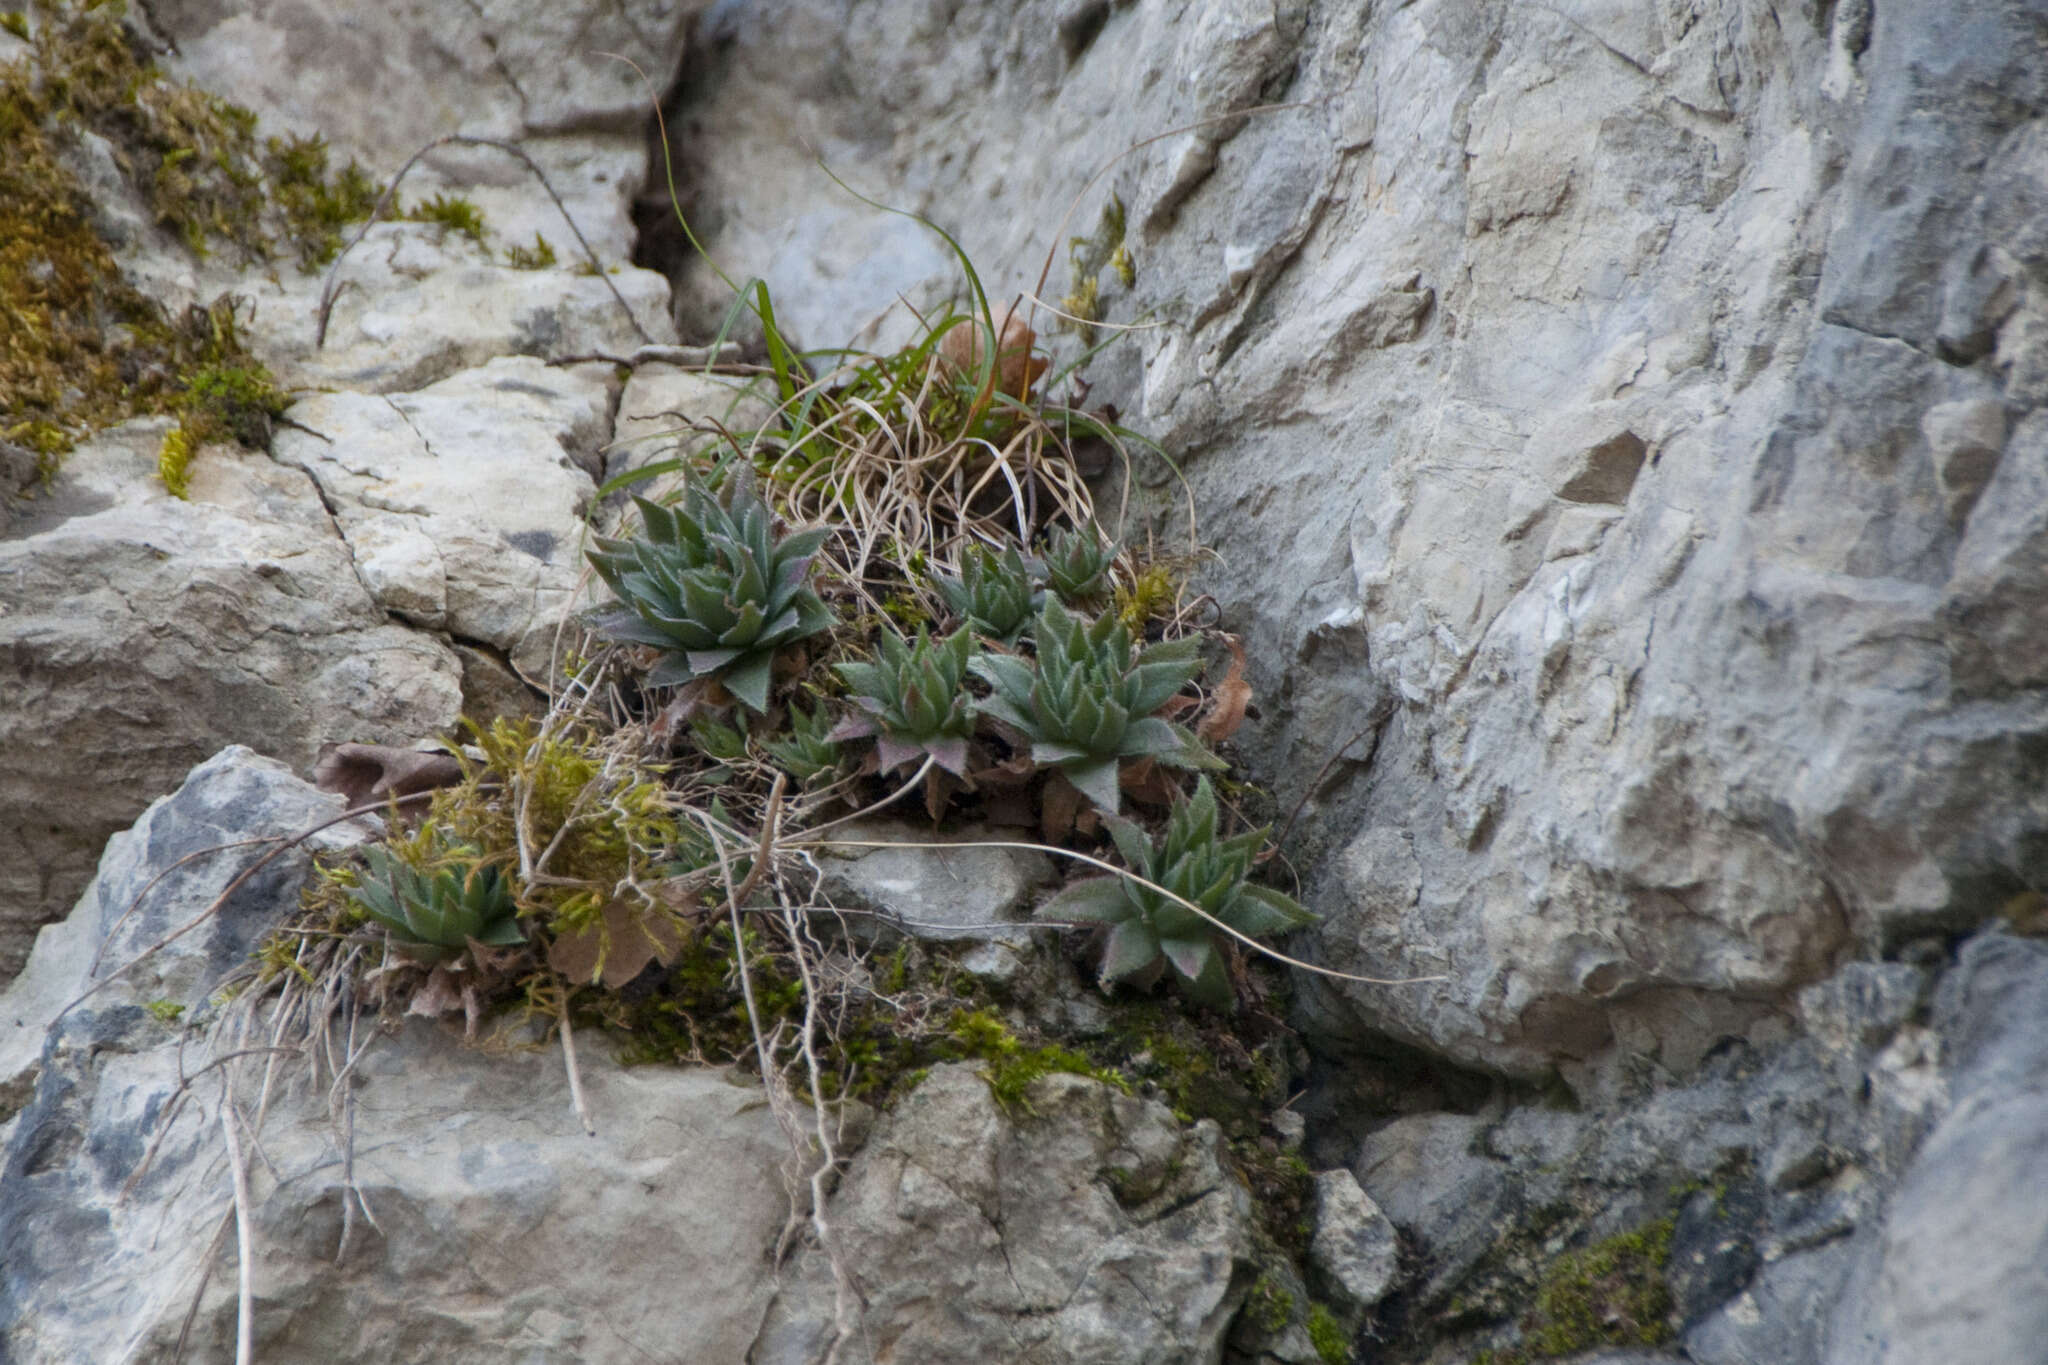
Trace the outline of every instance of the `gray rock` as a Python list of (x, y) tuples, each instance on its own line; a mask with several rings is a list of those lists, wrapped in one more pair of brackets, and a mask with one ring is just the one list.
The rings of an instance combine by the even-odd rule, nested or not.
[[(419, 0), (383, 0), (342, 10), (310, 10), (285, 0), (226, 0), (222, 3), (155, 5), (149, 20), (176, 47), (169, 64), (173, 72), (256, 110), (270, 126), (324, 134), (343, 154), (358, 156), (379, 176), (388, 176), (429, 141), (453, 133), (520, 142), (545, 170), (586, 234), (612, 264), (630, 252), (633, 234), (628, 208), (647, 172), (642, 132), (656, 85), (667, 79), (683, 52), (685, 26), (701, 6), (688, 0), (637, 0), (615, 5), (554, 5), (497, 0), (450, 10)], [(568, 264), (574, 246), (557, 212), (520, 164), (500, 154), (455, 147), (436, 154), (405, 186), (408, 198), (452, 189), (478, 201), (502, 243), (530, 243), (536, 229), (546, 233)]]
[[(1033, 941), (1027, 924), (1033, 893), (1051, 879), (1053, 869), (1045, 855), (1026, 849), (957, 846), (1001, 837), (997, 832), (970, 830), (946, 836), (934, 835), (929, 828), (886, 820), (867, 820), (843, 827), (827, 850), (822, 888), (835, 903), (876, 913), (883, 922), (914, 936), (935, 941), (980, 941), (1024, 947)], [(853, 921), (854, 932), (863, 933), (862, 920)]]
[(459, 671), (445, 646), (392, 622), (361, 582), (312, 482), (304, 474), (234, 448), (206, 448), (193, 460), (189, 502), (171, 497), (156, 476), (157, 447), (167, 426), (161, 421), (126, 424), (81, 446), (0, 543), (0, 649), (8, 660), (0, 743), (10, 757), (0, 778), (0, 980), (18, 970), (36, 926), (62, 913), (83, 889), (104, 842), (195, 764), (227, 743), (243, 743), (306, 771), (325, 741), (405, 742), (444, 730), (459, 714)]
[(1823, 1358), (1829, 1312), (1849, 1272), (1857, 1250), (1851, 1242), (1838, 1242), (1767, 1265), (1751, 1286), (1683, 1337), (1687, 1355), (1699, 1365), (1812, 1365)]
[(1356, 1182), (1388, 1219), (1412, 1236), (1425, 1257), (1421, 1294), (1432, 1299), (1461, 1279), (1511, 1226), (1519, 1205), (1508, 1187), (1507, 1168), (1474, 1149), (1488, 1125), (1481, 1118), (1438, 1113), (1397, 1120), (1368, 1137), (1355, 1164)]
[[(720, 428), (741, 434), (765, 424), (771, 414), (767, 404), (728, 380), (665, 364), (647, 364), (637, 367), (625, 385), (618, 404), (613, 444), (607, 449), (604, 476), (607, 482), (705, 449)], [(677, 473), (654, 475), (632, 490), (643, 496), (656, 497), (679, 484)]]
[[(1124, 1096), (1097, 1082), (1056, 1073), (1032, 1084), (1027, 1112), (1005, 1115), (970, 1066), (943, 1066), (880, 1123), (827, 1207), (839, 1254), (866, 1299), (856, 1341), (888, 1342), (897, 1358), (958, 1365), (986, 1361), (1197, 1362), (1215, 1360), (1245, 1287), (1236, 1272), (1251, 1250), (1249, 1200), (1243, 1187), (1218, 1164), (1219, 1134), (1212, 1123), (1185, 1129), (1158, 1103)], [(770, 1365), (816, 1361), (830, 1338), (834, 1308), (831, 1278), (820, 1253), (809, 1248), (788, 1273), (748, 1359)]]
[(2037, 1359), (2048, 1324), (2048, 1202), (2036, 1196), (2048, 1172), (2048, 945), (1994, 933), (1971, 942), (1942, 988), (1939, 1009), (1952, 1042), (1952, 1110), (1928, 1137), (1897, 1188), (1864, 1293), (1844, 1296), (1834, 1312), (1830, 1365), (1891, 1365), (1948, 1358), (2004, 1365)]
[(380, 605), (407, 621), (502, 650), (525, 678), (544, 684), (560, 630), (581, 597), (587, 513), (596, 487), (593, 476), (609, 424), (609, 386), (591, 368), (557, 369), (527, 357), (504, 357), (405, 395), (315, 394), (293, 406), (292, 419), (309, 430), (286, 429), (275, 440), (276, 459), (313, 476), (348, 543), (357, 571)]
[(314, 833), (300, 847), (269, 860), (212, 915), (201, 915), (241, 874), (272, 850), (238, 843), (267, 835), (292, 837), (330, 820), (345, 808), (340, 798), (313, 789), (276, 761), (234, 745), (194, 768), (172, 794), (154, 801), (132, 827), (107, 840), (97, 874), (70, 916), (41, 930), (28, 964), (0, 996), (0, 1088), (24, 1095), (32, 1089), (44, 1050), (44, 1028), (90, 987), (93, 1013), (160, 1000), (196, 1012), (220, 979), (240, 965), (289, 904), (306, 874), (310, 853), (353, 845), (380, 828), (374, 817), (345, 822)]
[(1392, 1224), (1362, 1189), (1350, 1171), (1341, 1169), (1317, 1174), (1315, 1185), (1315, 1223), (1310, 1246), (1310, 1261), (1336, 1302), (1348, 1311), (1358, 1312), (1377, 1304), (1393, 1287), (1398, 1269), (1398, 1239)]

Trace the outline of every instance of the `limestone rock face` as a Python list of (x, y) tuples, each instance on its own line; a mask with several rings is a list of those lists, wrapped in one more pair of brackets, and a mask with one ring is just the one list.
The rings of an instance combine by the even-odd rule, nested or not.
[(0, 979), (20, 968), (36, 926), (62, 913), (89, 877), (102, 845), (156, 794), (170, 790), (193, 764), (227, 743), (250, 744), (306, 770), (327, 740), (406, 742), (452, 725), (461, 707), (459, 663), (443, 643), (392, 622), (359, 577), (311, 479), (262, 455), (208, 447), (193, 461), (190, 501), (174, 499), (155, 476), (157, 449), (165, 422), (133, 422), (77, 449), (50, 487), (23, 506), (0, 544), (0, 649), (7, 702), (0, 714), (0, 899)]
[[(994, 298), (1095, 286), (1108, 320), (1155, 322), (1096, 361), (1093, 388), (1184, 463), (1204, 537), (1222, 556), (1202, 581), (1249, 642), (1264, 718), (1242, 738), (1287, 801), (1355, 734), (1306, 816), (1322, 958), (1348, 973), (1428, 982), (1322, 991), (1309, 1016), (1335, 1035), (1381, 1030), (1489, 1069), (1528, 1073), (1634, 1052), (1684, 1075), (1726, 1033), (1768, 1037), (1796, 991), (1848, 957), (1980, 919), (2004, 891), (2039, 878), (2036, 758), (2048, 729), (2043, 397), (2048, 319), (2037, 209), (2048, 197), (2031, 4), (1966, 0), (1930, 16), (1895, 3), (1477, 4), (1052, 3), (967, 11), (942, 24), (917, 7), (775, 0), (707, 18), (681, 98), (700, 221), (726, 270), (775, 282), (781, 318), (810, 344), (831, 344), (900, 295), (918, 303), (962, 287), (941, 243), (822, 184), (812, 150), (888, 205), (926, 214), (959, 238)], [(1068, 239), (1095, 232), (1109, 194), (1121, 200), (1132, 278), (1072, 275)], [(679, 286), (686, 327), (716, 316), (705, 276)], [(1180, 491), (1163, 467), (1140, 467), (1169, 507)]]
[(608, 384), (589, 370), (555, 369), (529, 357), (504, 357), (408, 394), (343, 393), (311, 395), (291, 410), (298, 427), (278, 433), (273, 450), (279, 463), (303, 469), (319, 483), (361, 576), (380, 605), (408, 622), (502, 650), (521, 674), (544, 686), (553, 647), (584, 576), (585, 522), (610, 425)]
[[(699, 0), (631, 0), (623, 4), (555, 4), (502, 0), (450, 8), (424, 0), (385, 0), (332, 8), (310, 7), (287, 0), (177, 0), (149, 8), (149, 19), (175, 47), (170, 70), (256, 111), (272, 126), (323, 135), (344, 153), (359, 156), (380, 176), (388, 176), (430, 140), (453, 134), (518, 142), (550, 175), (591, 243), (614, 262), (630, 251), (633, 235), (628, 206), (646, 172), (641, 126), (682, 53), (686, 26), (702, 6)], [(560, 216), (516, 161), (496, 153), (452, 147), (436, 156), (425, 178), (406, 187), (422, 195), (453, 186), (476, 199), (507, 242), (528, 242), (537, 229), (559, 245), (566, 239)]]
[[(1122, 1096), (1099, 1082), (1066, 1075), (1049, 1075), (1030, 1087), (1030, 1113), (1005, 1114), (971, 1066), (940, 1067), (869, 1136), (827, 1209), (841, 1255), (866, 1300), (865, 1339), (893, 1343), (892, 1358), (950, 1365), (987, 1361), (1160, 1363), (1214, 1361), (1245, 1288), (1235, 1271), (1251, 1249), (1246, 1191), (1218, 1164), (1218, 1133), (1212, 1123), (1186, 1130), (1158, 1103)], [(821, 1359), (830, 1337), (835, 1302), (829, 1268), (808, 1252), (772, 1307), (750, 1361), (796, 1365)]]
[[(773, 1258), (791, 1208), (784, 1181), (790, 1150), (759, 1087), (707, 1069), (620, 1068), (587, 1042), (580, 1073), (596, 1136), (577, 1122), (559, 1052), (466, 1048), (454, 1030), (418, 1020), (349, 1043), (363, 1052), (345, 1095), (324, 1083), (277, 1086), (259, 1123), (260, 1064), (235, 1089), (249, 1152), (255, 1353), (262, 1360), (819, 1360), (834, 1317), (833, 1276), (815, 1246), (777, 1272)], [(258, 851), (214, 846), (299, 830), (342, 808), (277, 764), (238, 747), (212, 758), (109, 845), (98, 877), (72, 918), (46, 929), (27, 969), (0, 1002), (0, 1342), (13, 1362), (169, 1358), (191, 1309), (190, 1351), (200, 1359), (234, 1355), (237, 1259), (234, 1236), (218, 1242), (232, 1194), (220, 1129), (221, 1072), (205, 1066), (211, 991), (297, 903), (311, 850), (360, 842), (376, 823), (339, 825), (250, 878), (216, 916), (201, 915)], [(1002, 1110), (974, 1066), (941, 1066), (873, 1129), (826, 1208), (833, 1244), (867, 1300), (864, 1332), (921, 1361), (1213, 1361), (1245, 1291), (1253, 1248), (1250, 1197), (1225, 1165), (1215, 1124), (1183, 1125), (1163, 1106), (1069, 1074), (1035, 1081), (1017, 1113)], [(141, 951), (190, 921), (198, 928), (139, 961)], [(62, 1014), (96, 980), (107, 985)]]

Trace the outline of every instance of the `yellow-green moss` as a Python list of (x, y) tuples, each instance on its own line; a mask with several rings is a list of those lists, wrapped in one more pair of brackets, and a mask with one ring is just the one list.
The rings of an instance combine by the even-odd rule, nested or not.
[(1128, 289), (1135, 283), (1135, 264), (1126, 243), (1126, 209), (1119, 196), (1112, 194), (1104, 206), (1097, 227), (1091, 235), (1070, 239), (1070, 286), (1060, 304), (1062, 330), (1079, 333), (1085, 343), (1093, 345), (1098, 331), (1094, 324), (1101, 320), (1100, 273), (1107, 266)]
[(542, 234), (536, 231), (533, 248), (515, 244), (507, 248), (505, 254), (507, 264), (516, 269), (529, 270), (545, 269), (557, 265), (557, 256), (554, 248)]
[(296, 248), (300, 269), (310, 271), (330, 263), (343, 245), (343, 226), (369, 217), (380, 194), (379, 187), (353, 159), (337, 173), (329, 170), (329, 150), (320, 134), (309, 137), (269, 138), (265, 144), (265, 163), (270, 175), (272, 198), (283, 215)]
[(1155, 562), (1145, 568), (1131, 585), (1117, 585), (1114, 594), (1114, 609), (1135, 638), (1142, 636), (1147, 623), (1154, 618), (1171, 614), (1180, 594), (1182, 579), (1171, 563)]
[(985, 1062), (984, 1075), (996, 1100), (1007, 1110), (1031, 1112), (1026, 1093), (1032, 1083), (1049, 1074), (1066, 1073), (1101, 1081), (1128, 1092), (1128, 1083), (1120, 1073), (1097, 1065), (1081, 1054), (1059, 1045), (1026, 1046), (992, 1010), (977, 1010), (958, 1014), (950, 1032), (966, 1057)]
[(1532, 1357), (1558, 1357), (1604, 1346), (1658, 1345), (1672, 1338), (1672, 1299), (1665, 1275), (1676, 1218), (1669, 1216), (1555, 1259), (1538, 1285), (1532, 1310), (1524, 1321), (1525, 1344)]
[(188, 428), (182, 423), (165, 434), (159, 448), (158, 474), (166, 489), (174, 496), (182, 500), (189, 498), (189, 467), (197, 444)]
[(1256, 1326), (1268, 1334), (1277, 1334), (1285, 1329), (1293, 1317), (1295, 1303), (1293, 1294), (1278, 1284), (1270, 1274), (1261, 1274), (1248, 1291), (1244, 1311)]
[(1311, 1304), (1306, 1319), (1305, 1328), (1319, 1359), (1327, 1365), (1348, 1365), (1352, 1358), (1349, 1336), (1332, 1310), (1320, 1302)]
[(436, 193), (433, 198), (415, 203), (403, 216), (413, 221), (437, 224), (467, 237), (480, 246), (485, 244), (487, 231), (481, 211), (475, 203), (467, 198)]

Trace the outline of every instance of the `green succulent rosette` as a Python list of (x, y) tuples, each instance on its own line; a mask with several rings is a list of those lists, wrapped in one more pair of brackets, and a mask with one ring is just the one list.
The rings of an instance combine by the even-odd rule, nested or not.
[(1116, 545), (1105, 540), (1093, 523), (1083, 528), (1062, 530), (1055, 534), (1046, 548), (1042, 561), (1045, 580), (1062, 601), (1074, 605), (1098, 601), (1109, 588), (1109, 573), (1117, 554)]
[(964, 626), (950, 637), (934, 642), (922, 627), (913, 644), (889, 628), (881, 633), (875, 661), (835, 665), (860, 713), (848, 718), (832, 733), (835, 739), (875, 736), (882, 768), (893, 769), (926, 753), (947, 770), (964, 777), (974, 717), (964, 682), (974, 655), (973, 630)]
[(810, 561), (831, 530), (820, 528), (776, 537), (771, 512), (752, 489), (733, 489), (725, 505), (693, 484), (678, 506), (666, 507), (636, 496), (644, 528), (642, 536), (620, 539), (596, 537), (587, 558), (620, 601), (594, 611), (585, 618), (590, 630), (608, 639), (654, 646), (666, 654), (645, 681), (651, 687), (714, 677), (753, 711), (765, 712), (774, 654), (779, 648), (832, 627), (836, 618), (808, 583)]
[(1188, 731), (1152, 714), (1201, 671), (1197, 642), (1190, 639), (1155, 645), (1134, 656), (1129, 630), (1111, 614), (1094, 621), (1068, 612), (1057, 599), (1048, 596), (1035, 623), (1036, 664), (1008, 655), (982, 655), (971, 666), (994, 690), (977, 708), (1018, 730), (1030, 740), (1033, 761), (1058, 768), (1100, 809), (1114, 815), (1120, 808), (1118, 769), (1122, 760), (1148, 757), (1183, 768), (1223, 768)]
[[(1235, 1004), (1221, 950), (1224, 935), (1217, 922), (1251, 939), (1312, 924), (1316, 917), (1288, 896), (1247, 881), (1252, 861), (1270, 833), (1265, 827), (1225, 839), (1217, 839), (1218, 811), (1207, 777), (1203, 777), (1192, 798), (1175, 806), (1163, 841), (1156, 847), (1135, 824), (1117, 818), (1109, 821), (1113, 839), (1133, 872), (1171, 895), (1122, 875), (1083, 879), (1072, 884), (1037, 909), (1042, 917), (1108, 926), (1100, 974), (1102, 984), (1169, 969), (1190, 998), (1221, 1009)], [(1181, 902), (1200, 907), (1200, 915)]]
[(1028, 627), (1047, 596), (1034, 582), (1033, 566), (1014, 545), (1005, 548), (1000, 554), (977, 544), (963, 554), (960, 578), (939, 576), (934, 583), (954, 613), (977, 632), (1004, 645), (1013, 645)]
[(448, 851), (451, 864), (424, 871), (399, 860), (386, 847), (374, 846), (365, 851), (366, 866), (349, 896), (366, 916), (390, 930), (402, 952), (429, 965), (451, 960), (467, 950), (471, 942), (498, 947), (517, 946), (527, 941), (517, 922), (517, 908), (509, 885), (497, 866), (481, 862), (475, 850), (459, 846)]

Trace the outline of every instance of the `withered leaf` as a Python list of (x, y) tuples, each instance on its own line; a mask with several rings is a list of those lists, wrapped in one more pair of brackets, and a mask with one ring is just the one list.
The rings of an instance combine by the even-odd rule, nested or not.
[(323, 745), (315, 764), (314, 783), (320, 790), (342, 795), (352, 809), (457, 784), (463, 776), (459, 761), (446, 751), (402, 749), (389, 746), (353, 743)]
[(557, 937), (547, 954), (550, 966), (568, 980), (579, 983), (601, 983), (609, 989), (619, 989), (634, 979), (653, 960), (665, 966), (673, 962), (687, 940), (687, 929), (666, 914), (616, 901), (606, 908), (600, 924)]
[(1246, 657), (1241, 643), (1236, 636), (1225, 636), (1232, 659), (1227, 675), (1215, 688), (1209, 707), (1196, 725), (1196, 735), (1210, 744), (1217, 744), (1229, 739), (1242, 724), (1252, 693), (1251, 686), (1244, 680)]
[(1054, 769), (1049, 771), (1041, 791), (1040, 810), (1040, 825), (1042, 838), (1046, 844), (1059, 844), (1073, 831), (1080, 811), (1089, 804), (1083, 795), (1061, 771)]

